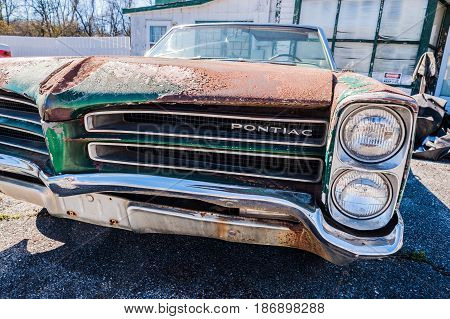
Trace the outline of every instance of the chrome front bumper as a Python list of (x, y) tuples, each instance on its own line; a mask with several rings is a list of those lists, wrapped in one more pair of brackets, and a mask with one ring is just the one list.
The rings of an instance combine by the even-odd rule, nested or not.
[[(376, 258), (393, 254), (401, 248), (403, 235), (403, 223), (399, 213), (397, 224), (391, 233), (382, 237), (358, 237), (334, 228), (326, 222), (320, 209), (309, 204), (309, 195), (261, 188), (234, 186), (156, 176), (132, 174), (85, 174), (49, 176), (32, 163), (19, 158), (0, 154), (0, 171), (7, 172), (39, 179), (43, 184), (35, 183), (15, 177), (0, 176), (0, 191), (10, 196), (47, 208), (50, 214), (58, 217), (69, 218), (94, 224), (130, 230), (142, 233), (161, 233), (200, 236), (236, 242), (291, 247), (312, 252), (336, 264), (345, 264), (359, 257)], [(167, 207), (155, 206), (151, 204), (131, 201), (120, 196), (121, 192), (199, 200), (221, 206), (259, 212), (281, 212), (294, 218), (298, 223), (259, 219), (189, 211)]]

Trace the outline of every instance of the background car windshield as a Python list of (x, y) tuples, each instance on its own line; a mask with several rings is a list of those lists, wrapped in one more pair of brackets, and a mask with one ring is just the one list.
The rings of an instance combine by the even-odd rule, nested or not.
[(306, 64), (328, 69), (332, 68), (326, 56), (326, 50), (320, 39), (318, 31), (304, 28), (246, 26), (233, 25), (195, 26), (175, 28), (145, 55), (153, 57), (196, 59), (213, 59), (240, 60), (260, 62)]

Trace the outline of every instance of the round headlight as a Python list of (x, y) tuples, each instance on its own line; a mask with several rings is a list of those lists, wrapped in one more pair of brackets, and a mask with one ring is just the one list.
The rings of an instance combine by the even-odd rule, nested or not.
[(365, 219), (375, 217), (384, 211), (389, 204), (391, 196), (391, 187), (389, 183), (383, 175), (375, 173), (356, 171), (346, 171), (335, 180), (334, 185), (333, 196), (335, 203), (340, 210), (351, 217), (361, 219)]
[(381, 107), (368, 107), (356, 110), (348, 115), (343, 124), (341, 131), (341, 139), (344, 148), (348, 154), (358, 160), (366, 162), (376, 162), (384, 160), (394, 155), (403, 144), (404, 136), (404, 129), (403, 122), (397, 114), (387, 108)]

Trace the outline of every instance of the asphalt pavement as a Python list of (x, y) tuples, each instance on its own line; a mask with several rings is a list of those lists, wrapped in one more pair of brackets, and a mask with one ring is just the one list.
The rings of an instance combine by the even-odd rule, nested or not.
[(381, 260), (360, 260), (343, 267), (336, 266), (312, 254), (294, 249), (231, 243), (210, 239), (181, 236), (151, 234), (141, 235), (119, 230), (100, 227), (52, 217), (44, 210), (0, 194), (0, 298), (450, 298), (450, 245), (450, 164), (413, 161), (412, 169), (402, 203), (401, 208), (405, 224), (405, 243), (403, 249), (395, 255)]

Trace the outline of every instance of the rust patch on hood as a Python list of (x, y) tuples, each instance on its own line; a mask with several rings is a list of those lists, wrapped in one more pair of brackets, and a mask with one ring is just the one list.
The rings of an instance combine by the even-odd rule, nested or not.
[(186, 83), (186, 87), (181, 94), (164, 96), (160, 100), (167, 102), (201, 102), (207, 104), (235, 103), (257, 105), (286, 105), (294, 107), (304, 107), (327, 106), (331, 104), (333, 78), (331, 71), (307, 67), (301, 67), (260, 63), (225, 62), (219, 61), (193, 61), (158, 59), (151, 59), (152, 63), (156, 62), (160, 65), (173, 65), (191, 70), (194, 74), (197, 81)]
[[(232, 103), (266, 105), (280, 104), (292, 106), (327, 106), (331, 104), (333, 78), (331, 71), (307, 67), (302, 67), (257, 63), (191, 60), (131, 57), (112, 58), (98, 57), (92, 57), (74, 61), (41, 84), (41, 93), (49, 92), (56, 94), (69, 90), (86, 81), (90, 75), (94, 78), (100, 74), (109, 75), (114, 72), (114, 77), (104, 86), (97, 88), (93, 79), (88, 91), (84, 91), (85, 94), (101, 92), (121, 94), (123, 88), (123, 94), (132, 92), (145, 93), (154, 92), (158, 93), (157, 101), (166, 102), (201, 102), (205, 104), (223, 104)], [(132, 88), (126, 88), (130, 80), (134, 84)]]
[(93, 72), (99, 68), (103, 64), (109, 60), (104, 57), (88, 57), (81, 59), (77, 59), (66, 64), (49, 75), (40, 85), (39, 93), (43, 95), (50, 93), (56, 94), (69, 89), (80, 83), (85, 79)]

